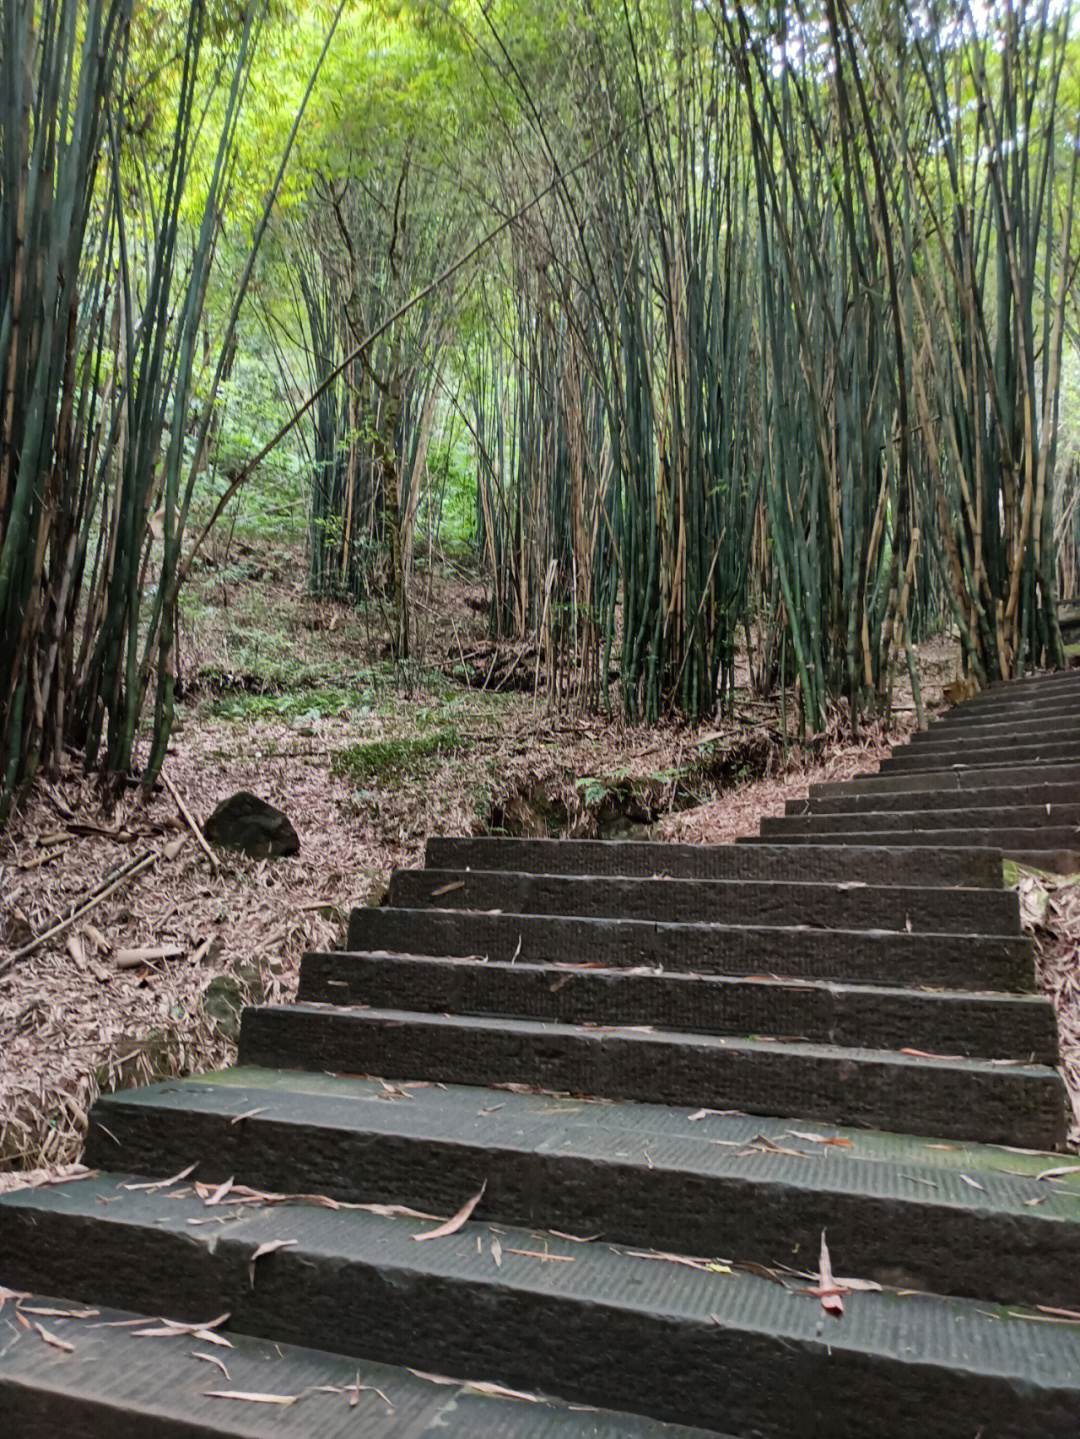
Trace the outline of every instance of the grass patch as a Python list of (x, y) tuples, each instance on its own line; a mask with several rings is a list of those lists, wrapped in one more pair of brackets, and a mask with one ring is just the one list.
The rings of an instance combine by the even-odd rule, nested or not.
[(339, 717), (355, 710), (366, 710), (377, 700), (378, 692), (372, 687), (333, 687), (289, 689), (281, 693), (235, 693), (217, 697), (208, 704), (209, 712), (215, 717), (237, 721), (272, 717), (286, 720)]
[(470, 748), (471, 742), (463, 737), (455, 727), (447, 726), (419, 735), (374, 741), (348, 746), (333, 756), (332, 771), (358, 782), (380, 779), (403, 778), (423, 767), (425, 762), (438, 756)]

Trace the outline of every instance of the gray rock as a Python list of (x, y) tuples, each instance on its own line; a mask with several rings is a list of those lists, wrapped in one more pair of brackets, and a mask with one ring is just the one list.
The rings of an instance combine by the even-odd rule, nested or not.
[(247, 791), (240, 791), (220, 803), (203, 827), (204, 837), (219, 847), (237, 850), (257, 859), (282, 857), (299, 853), (299, 836), (284, 813)]

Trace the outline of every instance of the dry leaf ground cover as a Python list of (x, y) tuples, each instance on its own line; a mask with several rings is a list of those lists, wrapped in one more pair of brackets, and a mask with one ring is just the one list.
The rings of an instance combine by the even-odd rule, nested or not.
[[(812, 755), (783, 744), (776, 705), (744, 700), (732, 718), (704, 727), (633, 728), (599, 719), (550, 714), (529, 695), (465, 689), (452, 681), (454, 655), (484, 639), (479, 586), (447, 577), (427, 589), (426, 666), (403, 678), (379, 660), (377, 639), (350, 607), (309, 599), (281, 552), (229, 581), (211, 569), (189, 607), (181, 659), (186, 701), (164, 772), (200, 823), (228, 795), (245, 788), (285, 810), (301, 835), (296, 858), (259, 862), (219, 850), (216, 873), (190, 834), (168, 789), (110, 784), (75, 767), (39, 781), (0, 839), (0, 1185), (33, 1182), (77, 1161), (89, 1107), (100, 1088), (217, 1068), (233, 1060), (239, 1008), (246, 1002), (289, 998), (303, 951), (338, 942), (351, 906), (378, 902), (391, 869), (421, 863), (428, 834), (468, 834), (493, 826), (519, 833), (628, 834), (691, 842), (729, 842), (807, 791), (810, 782), (874, 769), (888, 738), (875, 732), (856, 745), (825, 738)], [(1043, 962), (1050, 987), (1071, 1017), (1079, 1011), (1080, 891), (1057, 889), (1051, 906), (1060, 917), (1060, 952)], [(69, 927), (17, 962), (17, 953), (122, 868), (141, 858), (147, 862)], [(1070, 1073), (1080, 1079), (1080, 1025), (1067, 1019)], [(951, 679), (949, 656), (930, 654), (927, 673)], [(145, 959), (147, 949), (166, 950), (170, 957)]]

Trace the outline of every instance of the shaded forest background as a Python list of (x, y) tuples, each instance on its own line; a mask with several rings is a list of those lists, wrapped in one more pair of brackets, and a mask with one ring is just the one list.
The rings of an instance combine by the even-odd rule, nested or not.
[(302, 530), (309, 591), (351, 602), (406, 689), (423, 669), (433, 566), (449, 557), (481, 573), (491, 638), (516, 642), (532, 683), (553, 708), (621, 713), (628, 721), (706, 717), (734, 701), (737, 649), (755, 693), (795, 687), (801, 726), (815, 733), (839, 710), (851, 728), (888, 708), (898, 672), (922, 707), (913, 643), (949, 627), (977, 683), (1066, 659), (1057, 602), (1078, 592), (1080, 411), (1075, 206), (1080, 144), (1080, 38), (1070, 4), (814, 3), (800, 7), (658, 0), (552, 7), (526, 0), (240, 6), (229, 0), (134, 7), (133, 0), (11, 0), (0, 23), (0, 822), (37, 771), (74, 753), (88, 766), (158, 775), (174, 723), (188, 584), (238, 522), (270, 534)]

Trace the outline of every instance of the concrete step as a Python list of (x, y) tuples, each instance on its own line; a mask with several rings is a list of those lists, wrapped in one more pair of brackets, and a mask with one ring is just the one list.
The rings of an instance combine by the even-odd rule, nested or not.
[[(922, 831), (903, 831), (905, 845), (925, 845), (929, 847), (961, 841), (973, 845), (984, 844), (1016, 863), (1060, 874), (1080, 874), (1080, 837), (1073, 831), (1034, 829), (1015, 830), (995, 829), (991, 831), (933, 829)], [(863, 841), (875, 846), (887, 843), (891, 830), (837, 832), (828, 837), (855, 845)], [(773, 832), (768, 837), (770, 843), (813, 844), (820, 842), (820, 835), (786, 831), (782, 834)], [(737, 842), (751, 844), (760, 842), (749, 836)]]
[[(1075, 1439), (1080, 1392), (1080, 1330), (990, 1311), (978, 1301), (889, 1293), (848, 1293), (840, 1323), (825, 1313), (819, 1300), (752, 1274), (682, 1264), (601, 1244), (468, 1221), (453, 1235), (417, 1244), (424, 1220), (299, 1204), (208, 1206), (197, 1196), (125, 1189), (122, 1176), (102, 1174), (78, 1184), (20, 1192), (0, 1198), (0, 1246), (18, 1287), (44, 1293), (66, 1292), (86, 1304), (112, 1304), (195, 1322), (229, 1312), (229, 1329), (283, 1344), (296, 1344), (556, 1395), (569, 1403), (605, 1406), (728, 1433), (760, 1432), (774, 1439), (805, 1439), (808, 1434), (854, 1439), (872, 1430), (899, 1439), (951, 1439), (980, 1432), (1002, 1439)], [(845, 1254), (833, 1253), (835, 1273), (846, 1274)], [(217, 1374), (208, 1372), (207, 1389), (223, 1388)]]
[(302, 962), (298, 998), (303, 1002), (405, 1009), (419, 1013), (509, 1017), (575, 1024), (654, 1026), (665, 1030), (735, 1036), (797, 1037), (808, 1042), (900, 1050), (905, 1048), (991, 1059), (1015, 1059), (1053, 1065), (1058, 1061), (1057, 1029), (1052, 1007), (1045, 997), (940, 990), (924, 991), (879, 986), (679, 974), (664, 970), (647, 972), (553, 964), (506, 963), (413, 956), (340, 953), (307, 953)]
[(504, 1090), (425, 1085), (391, 1091), (375, 1080), (240, 1068), (218, 1075), (117, 1093), (101, 1099), (91, 1112), (88, 1159), (93, 1164), (165, 1179), (197, 1160), (196, 1178), (213, 1185), (233, 1179), (255, 1190), (326, 1196), (341, 1203), (391, 1204), (446, 1214), (485, 1185), (475, 1220), (598, 1235), (606, 1242), (678, 1253), (720, 1255), (743, 1264), (805, 1266), (817, 1253), (822, 1225), (850, 1273), (897, 1287), (1011, 1303), (1071, 1307), (1080, 1252), (1080, 1161), (868, 1131), (805, 1126), (794, 1120), (680, 1111), (656, 1105), (612, 1105)]
[(732, 926), (499, 913), (364, 908), (352, 912), (346, 946), (347, 950), (538, 963), (568, 962), (620, 969), (644, 966), (678, 972), (779, 977), (1020, 992), (1034, 987), (1034, 962), (1030, 939), (1023, 937), (816, 929), (796, 926)]
[[(549, 840), (491, 836), (471, 838), (431, 837), (426, 844), (426, 866), (433, 869), (466, 870), (628, 877), (664, 877), (718, 881), (859, 881), (997, 888), (1001, 883), (1000, 864), (980, 849), (956, 850), (929, 857), (923, 849), (911, 850), (889, 846), (876, 850), (825, 845), (798, 855), (784, 847), (743, 850), (731, 845), (690, 845), (635, 841)], [(1080, 787), (1080, 765), (1075, 774)]]
[(1080, 737), (1080, 703), (1076, 712), (1066, 716), (1040, 716), (1028, 717), (1013, 714), (983, 721), (970, 720), (964, 724), (931, 723), (925, 731), (912, 733), (907, 742), (912, 748), (949, 742), (993, 743), (1005, 741), (1024, 742), (1034, 735), (1057, 741)]
[(1033, 778), (1040, 779), (1038, 771), (1042, 766), (1080, 763), (1080, 741), (1053, 742), (1033, 740), (1028, 744), (986, 746), (961, 744), (953, 747), (915, 749), (911, 747), (899, 748), (880, 762), (879, 773), (890, 773), (900, 771), (949, 769), (955, 766), (984, 769), (1009, 765), (1015, 767), (1023, 765), (1031, 767)]
[[(762, 818), (761, 837), (767, 841), (779, 834), (795, 831), (814, 835), (820, 839), (834, 833), (851, 834), (861, 831), (896, 831), (901, 838), (910, 830), (937, 830), (961, 831), (965, 829), (1012, 831), (1044, 829), (1075, 838), (1080, 845), (1080, 805), (1051, 806), (1050, 814), (1043, 805), (974, 807), (956, 805), (955, 795), (941, 796), (938, 807), (909, 810), (859, 808), (850, 812), (791, 814)], [(980, 891), (948, 891), (950, 905), (954, 896), (976, 894)], [(935, 891), (912, 891), (935, 897)]]
[(1063, 1145), (1066, 1133), (1065, 1091), (1057, 1072), (1045, 1066), (962, 1059), (926, 1059), (894, 1052), (839, 1046), (729, 1038), (627, 1027), (589, 1027), (519, 1020), (414, 1014), (410, 1012), (298, 1004), (289, 1007), (257, 1006), (243, 1012), (239, 1062), (262, 1067), (299, 1068), (478, 1086), (515, 1084), (606, 1099), (694, 1105), (766, 1114), (793, 1112), (806, 1120), (1054, 1149)]
[[(267, 1439), (397, 1439), (404, 1435), (442, 1439), (504, 1439), (509, 1430), (521, 1439), (706, 1439), (710, 1431), (671, 1426), (633, 1415), (575, 1409), (559, 1401), (494, 1396), (463, 1382), (452, 1383), (398, 1366), (364, 1360), (216, 1329), (217, 1345), (181, 1332), (140, 1338), (139, 1330), (163, 1329), (161, 1319), (106, 1307), (90, 1311), (76, 1300), (31, 1296), (5, 1307), (5, 1341), (0, 1347), (0, 1408), (4, 1435), (14, 1439)], [(40, 1323), (62, 1348), (21, 1325)]]
[(876, 928), (1007, 934), (1019, 934), (1019, 906), (1015, 895), (1000, 889), (949, 889), (851, 882), (716, 881), (596, 877), (425, 869), (395, 871), (389, 886), (388, 903), (394, 907), (481, 910), (499, 909), (516, 913), (622, 918), (640, 920), (781, 925), (793, 922), (842, 929)]
[(786, 813), (795, 815), (810, 814), (904, 811), (936, 811), (944, 805), (953, 809), (969, 806), (975, 809), (1026, 806), (1038, 807), (1048, 819), (1061, 812), (1080, 812), (1080, 786), (1076, 785), (1033, 785), (956, 789), (906, 790), (871, 792), (845, 790), (835, 794), (786, 801)]
[(931, 791), (944, 793), (951, 789), (961, 792), (970, 789), (1057, 785), (1080, 785), (1080, 763), (1039, 766), (1037, 770), (1027, 764), (1008, 764), (978, 768), (950, 766), (940, 771), (926, 772), (913, 771), (905, 772), (894, 771), (860, 776), (841, 782), (817, 782), (810, 785), (810, 799), (851, 794), (896, 793), (903, 791)]

